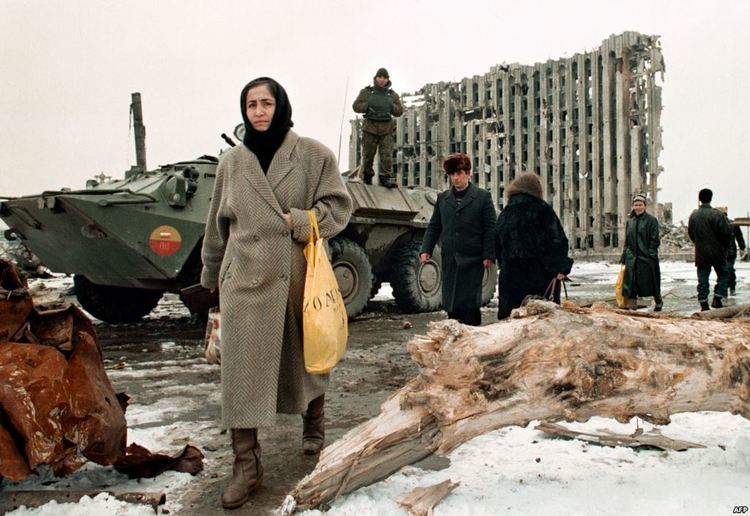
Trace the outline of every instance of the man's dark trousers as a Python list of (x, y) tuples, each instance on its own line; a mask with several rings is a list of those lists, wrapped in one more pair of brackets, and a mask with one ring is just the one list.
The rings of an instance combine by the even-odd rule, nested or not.
[[(699, 302), (707, 302), (710, 291), (709, 277), (711, 272), (712, 266), (708, 265), (697, 265), (698, 284), (697, 289)], [(717, 277), (716, 283), (714, 287), (714, 296), (720, 298), (727, 298), (728, 272), (726, 263), (722, 264), (714, 264), (713, 268), (716, 273)]]

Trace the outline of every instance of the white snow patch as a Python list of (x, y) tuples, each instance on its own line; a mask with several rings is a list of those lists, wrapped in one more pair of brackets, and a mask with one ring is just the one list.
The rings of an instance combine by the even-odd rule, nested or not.
[[(462, 515), (485, 516), (501, 514), (524, 515), (554, 514), (559, 515), (633, 515), (674, 513), (688, 515), (731, 514), (735, 505), (747, 505), (750, 500), (750, 421), (732, 414), (703, 412), (674, 415), (671, 424), (659, 428), (664, 435), (705, 445), (706, 449), (696, 449), (680, 452), (595, 446), (581, 441), (550, 438), (534, 429), (535, 421), (524, 427), (507, 427), (473, 439), (449, 454), (450, 467), (439, 471), (430, 471), (409, 465), (383, 481), (361, 489), (334, 502), (327, 516), (402, 516), (405, 511), (394, 502), (398, 496), (420, 486), (427, 486), (449, 479), (460, 482), (460, 486), (435, 507), (434, 516)], [(565, 424), (572, 429), (589, 432), (606, 431), (631, 434), (638, 424), (648, 430), (655, 426), (635, 419), (625, 425), (610, 419), (596, 417), (585, 423)], [(305, 516), (323, 515), (318, 510), (302, 512)]]

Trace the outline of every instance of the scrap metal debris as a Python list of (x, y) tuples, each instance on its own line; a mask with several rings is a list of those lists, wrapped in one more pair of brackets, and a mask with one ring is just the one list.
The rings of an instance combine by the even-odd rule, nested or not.
[(202, 470), (202, 452), (189, 444), (176, 456), (154, 454), (136, 444), (126, 447), (127, 424), (124, 415), (128, 397), (116, 394), (104, 370), (102, 350), (97, 341), (93, 325), (86, 315), (72, 304), (61, 309), (41, 310), (34, 306), (26, 281), (9, 261), (0, 260), (0, 477), (17, 481), (25, 479), (40, 465), (49, 464), (56, 476), (68, 475), (81, 467), (86, 459), (104, 465), (111, 465), (133, 477), (151, 477), (169, 469), (195, 474)]

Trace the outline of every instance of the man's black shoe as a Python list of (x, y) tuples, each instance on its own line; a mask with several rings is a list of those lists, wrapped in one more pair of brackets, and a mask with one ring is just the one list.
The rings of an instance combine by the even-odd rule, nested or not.
[(711, 306), (713, 308), (722, 308), (723, 306), (721, 297), (717, 297), (715, 296), (712, 301)]
[(707, 311), (710, 309), (707, 301), (701, 301), (700, 303), (701, 311)]
[(364, 178), (364, 183), (368, 185), (372, 185), (373, 177), (372, 175), (365, 175)]

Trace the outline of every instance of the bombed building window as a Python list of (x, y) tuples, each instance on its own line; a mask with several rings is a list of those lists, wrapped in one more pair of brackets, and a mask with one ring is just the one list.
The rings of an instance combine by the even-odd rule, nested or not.
[[(655, 205), (659, 204), (657, 179), (660, 171), (662, 94), (660, 84), (663, 80), (664, 62), (658, 36), (627, 32), (607, 38), (596, 48), (570, 57), (534, 64), (490, 67), (489, 71), (456, 81), (424, 85), (417, 94), (406, 94), (425, 99), (406, 108), (406, 114), (417, 123), (400, 126), (403, 136), (397, 146), (402, 150), (412, 142), (425, 143), (429, 156), (444, 156), (453, 152), (467, 152), (476, 166), (481, 161), (495, 164), (496, 176), (492, 182), (489, 174), (485, 181), (496, 205), (501, 206), (503, 190), (520, 170), (542, 171), (548, 185), (545, 195), (563, 220), (570, 242), (596, 250), (613, 250), (624, 238), (625, 222), (630, 205), (631, 186), (641, 185)], [(356, 168), (362, 140), (350, 138), (350, 169)], [(605, 212), (620, 215), (609, 233), (602, 234), (599, 228), (606, 226)], [(579, 163), (588, 180), (579, 180), (575, 167)], [(624, 61), (634, 73), (617, 73)], [(479, 141), (492, 134), (497, 135), (497, 145), (487, 138), (484, 146)], [(352, 131), (360, 131), (361, 120), (352, 122)], [(666, 209), (653, 214), (664, 217), (672, 214)], [(512, 60), (514, 56), (498, 56), (498, 60)], [(416, 134), (424, 127), (429, 127), (423, 135)], [(577, 220), (589, 222), (578, 227)]]

